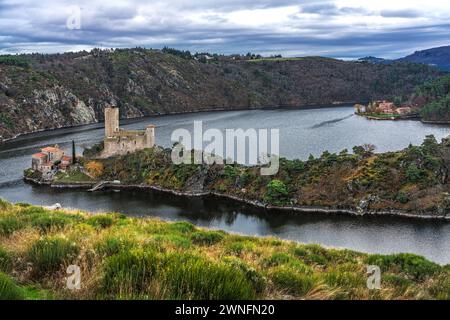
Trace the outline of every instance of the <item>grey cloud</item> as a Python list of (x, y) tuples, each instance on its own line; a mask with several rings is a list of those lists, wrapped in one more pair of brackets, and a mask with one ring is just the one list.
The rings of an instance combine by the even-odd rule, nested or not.
[[(273, 0), (254, 1), (250, 4), (243, 0), (224, 0), (218, 5), (216, 1), (206, 0), (200, 2), (184, 1), (175, 1), (170, 4), (161, 0), (150, 3), (156, 7), (142, 7), (146, 2), (133, 1), (120, 5), (110, 5), (105, 1), (103, 5), (97, 5), (94, 0), (79, 0), (83, 15), (81, 30), (68, 30), (65, 25), (67, 17), (64, 5), (73, 5), (69, 0), (58, 7), (52, 8), (56, 3), (52, 0), (42, 0), (38, 3), (30, 0), (27, 5), (14, 5), (19, 2), (0, 2), (0, 52), (19, 52), (27, 50), (46, 51), (50, 52), (83, 48), (102, 47), (129, 47), (140, 46), (160, 48), (166, 45), (192, 51), (206, 51), (224, 53), (245, 53), (249, 51), (265, 54), (280, 53), (284, 55), (321, 55), (344, 58), (355, 58), (368, 55), (373, 55), (390, 58), (415, 51), (418, 44), (425, 46), (443, 45), (450, 41), (448, 31), (450, 25), (437, 21), (423, 25), (413, 24), (407, 28), (384, 28), (371, 29), (366, 27), (364, 22), (359, 21), (348, 23), (336, 22), (333, 18), (337, 16), (356, 15), (391, 17), (414, 17), (412, 10), (371, 12), (362, 7), (348, 7), (338, 8), (333, 1), (310, 1), (306, 4), (288, 0), (277, 1)], [(227, 19), (227, 13), (237, 10), (248, 9), (275, 8), (285, 6), (299, 6), (299, 15), (288, 16), (279, 29), (276, 24), (256, 27), (230, 23)], [(313, 13), (318, 16), (313, 19), (301, 19), (303, 13)], [(188, 13), (194, 13), (203, 20), (190, 19)], [(139, 14), (144, 20), (140, 22), (135, 19)], [(7, 5), (7, 11), (2, 11), (2, 5)]]
[(420, 17), (421, 15), (421, 13), (415, 10), (409, 9), (405, 9), (407, 10), (383, 10), (379, 13), (382, 17), (395, 18), (413, 18)]

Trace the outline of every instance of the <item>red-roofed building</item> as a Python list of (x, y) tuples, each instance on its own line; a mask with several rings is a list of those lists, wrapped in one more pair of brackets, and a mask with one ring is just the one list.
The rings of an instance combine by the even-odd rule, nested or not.
[(62, 149), (59, 148), (57, 144), (53, 147), (46, 147), (41, 149), (41, 152), (32, 155), (32, 169), (45, 173), (52, 171), (55, 166), (58, 165), (64, 161), (65, 169), (69, 165), (71, 161), (71, 157), (67, 157)]
[(32, 169), (35, 170), (39, 170), (40, 172), (40, 168), (44, 163), (48, 162), (48, 155), (44, 153), (40, 152), (32, 155)]

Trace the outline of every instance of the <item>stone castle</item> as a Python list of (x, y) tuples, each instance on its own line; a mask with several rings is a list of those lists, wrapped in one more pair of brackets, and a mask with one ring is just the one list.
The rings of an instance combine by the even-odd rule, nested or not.
[(142, 149), (155, 147), (155, 125), (148, 125), (145, 130), (138, 130), (126, 131), (119, 128), (119, 108), (107, 107), (109, 108), (105, 108), (105, 129), (104, 148), (101, 154), (101, 158), (105, 158), (118, 155), (125, 155)]

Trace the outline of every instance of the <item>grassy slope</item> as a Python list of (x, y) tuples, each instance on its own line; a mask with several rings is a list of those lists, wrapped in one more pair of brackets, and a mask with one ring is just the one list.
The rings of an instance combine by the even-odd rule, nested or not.
[[(271, 238), (259, 238), (230, 235), (220, 231), (203, 230), (185, 222), (168, 223), (152, 219), (132, 219), (117, 214), (91, 215), (79, 212), (59, 211), (50, 212), (39, 207), (24, 205), (13, 205), (0, 201), (0, 298), (24, 298), (41, 299), (64, 298), (83, 299), (87, 298), (104, 299), (275, 299), (450, 299), (450, 266), (442, 267), (417, 256), (406, 254), (387, 256), (364, 254), (347, 250), (327, 249), (317, 245), (303, 245)], [(81, 290), (71, 291), (64, 288), (67, 267), (71, 263), (81, 267)], [(366, 285), (366, 267), (375, 264), (382, 268), (382, 290), (367, 290)]]

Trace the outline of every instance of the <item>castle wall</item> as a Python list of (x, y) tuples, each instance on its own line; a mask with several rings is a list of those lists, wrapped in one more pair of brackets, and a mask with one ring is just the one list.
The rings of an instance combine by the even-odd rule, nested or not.
[(105, 108), (105, 130), (104, 149), (99, 157), (103, 158), (107, 158), (112, 156), (129, 154), (146, 148), (152, 148), (155, 144), (155, 125), (149, 125), (144, 132), (135, 130), (131, 131), (123, 131), (119, 129), (119, 108)]
[(129, 135), (121, 136), (120, 135), (113, 137), (105, 138), (104, 143), (104, 149), (101, 155), (102, 158), (105, 158), (117, 155), (124, 155), (138, 151), (146, 148), (150, 148), (154, 146), (154, 144), (150, 144), (152, 140), (147, 138), (149, 137), (145, 134), (139, 134), (141, 135), (127, 136)]
[(105, 136), (107, 137), (111, 137), (115, 135), (119, 130), (119, 108), (105, 108)]

